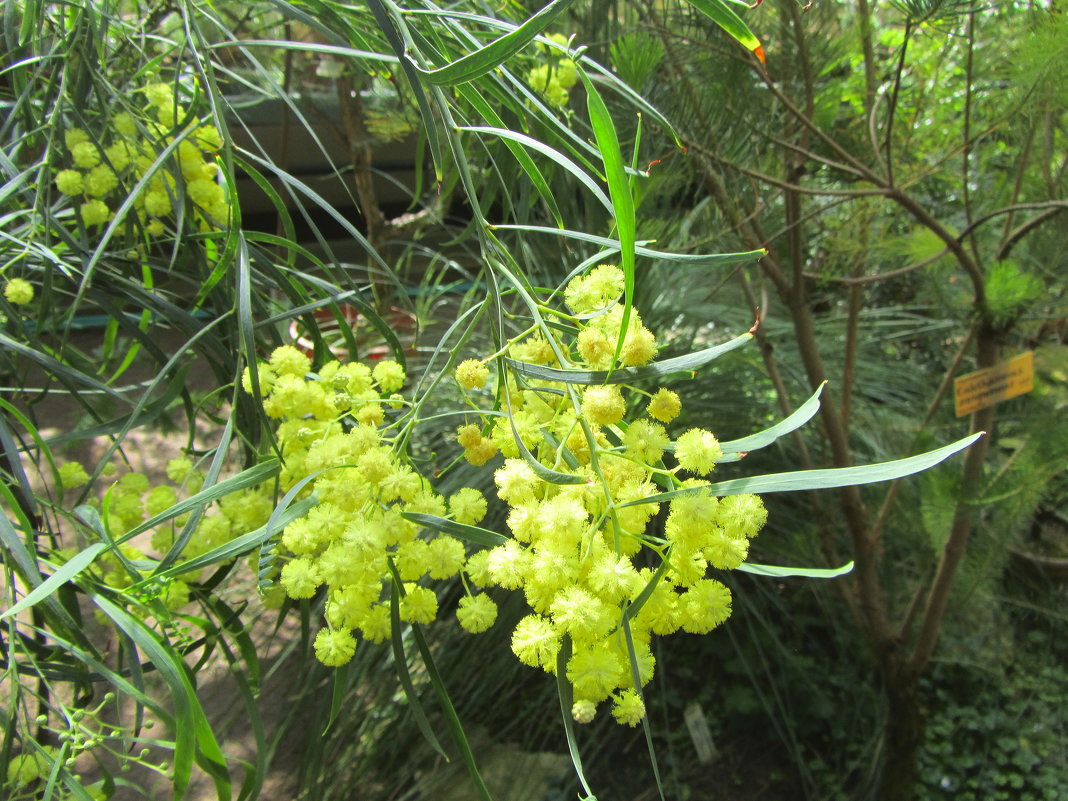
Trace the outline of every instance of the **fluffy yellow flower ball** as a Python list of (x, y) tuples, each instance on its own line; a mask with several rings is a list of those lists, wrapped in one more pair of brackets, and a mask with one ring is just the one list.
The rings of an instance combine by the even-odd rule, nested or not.
[(31, 302), (34, 297), (34, 286), (24, 279), (18, 278), (14, 278), (5, 283), (4, 290), (4, 295), (8, 302), (14, 305), (25, 305)]
[(86, 226), (98, 225), (103, 224), (109, 221), (111, 217), (111, 212), (107, 204), (100, 200), (94, 199), (81, 204), (80, 211), (83, 222)]
[(648, 407), (648, 413), (655, 419), (665, 423), (669, 422), (679, 415), (681, 408), (681, 401), (677, 393), (661, 387), (652, 397)]
[(96, 166), (100, 163), (100, 153), (96, 146), (92, 143), (87, 141), (76, 143), (71, 149), (71, 154), (76, 166), (86, 169), (92, 168)]
[(57, 172), (55, 181), (57, 189), (63, 194), (69, 196), (80, 195), (84, 190), (83, 178), (82, 173), (75, 170), (67, 169)]
[(393, 360), (382, 360), (372, 369), (372, 375), (383, 393), (392, 393), (401, 389), (406, 379), (405, 369), (397, 362)]
[(644, 718), (646, 709), (643, 700), (633, 689), (622, 691), (616, 698), (611, 713), (618, 723), (634, 727)]
[(498, 610), (496, 605), (485, 593), (472, 596), (465, 596), (460, 600), (456, 615), (461, 626), (470, 633), (480, 633), (489, 629), (496, 620)]
[(723, 455), (719, 442), (712, 433), (706, 430), (694, 428), (688, 431), (678, 438), (675, 448), (675, 455), (683, 469), (701, 475), (705, 475), (711, 472), (715, 467), (716, 463)]
[(489, 378), (489, 370), (483, 363), (476, 359), (467, 359), (460, 363), (455, 372), (456, 381), (463, 388), (469, 390), (481, 389), (485, 386)]
[(106, 165), (101, 164), (90, 170), (86, 175), (83, 182), (86, 193), (93, 197), (103, 197), (118, 185), (118, 179), (113, 170)]
[(582, 412), (588, 421), (597, 425), (611, 425), (620, 421), (625, 413), (625, 402), (617, 385), (606, 385), (602, 386), (590, 386), (583, 395), (582, 406)]
[(112, 125), (116, 132), (124, 137), (131, 138), (137, 134), (137, 129), (136, 124), (132, 116), (126, 112), (120, 112), (113, 117), (112, 121)]
[(356, 649), (356, 642), (351, 633), (345, 630), (332, 630), (324, 628), (319, 631), (315, 637), (314, 646), (316, 657), (326, 666), (336, 667), (348, 663), (352, 658)]

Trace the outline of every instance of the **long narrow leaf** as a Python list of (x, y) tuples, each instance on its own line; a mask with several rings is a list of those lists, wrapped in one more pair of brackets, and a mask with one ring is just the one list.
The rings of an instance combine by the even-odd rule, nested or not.
[(390, 596), (391, 640), (396, 671), (416, 723), (427, 743), (446, 760), (447, 757), (431, 726), (417, 694), (413, 683), (405, 654), (402, 633), (402, 626), (399, 613), (399, 602), (404, 593), (402, 583), (395, 567), (390, 559), (390, 569), (392, 573), (392, 589)]
[(493, 547), (507, 542), (508, 538), (494, 531), (474, 526), (459, 523), (434, 515), (412, 512), (402, 512), (401, 516), (419, 525), (429, 528), (484, 546)]
[(187, 789), (194, 761), (212, 775), (220, 798), (231, 798), (230, 785), (224, 758), (181, 660), (173, 650), (166, 647), (142, 621), (99, 594), (91, 593), (92, 600), (135, 644), (153, 663), (168, 685), (175, 707), (175, 751), (173, 784), (175, 801), (180, 801)]
[(720, 356), (745, 344), (753, 338), (752, 333), (746, 333), (725, 343), (692, 353), (639, 367), (620, 368), (610, 374), (606, 371), (566, 370), (507, 359), (508, 365), (517, 372), (532, 378), (577, 385), (596, 385), (608, 383), (628, 383), (658, 378), (679, 372), (693, 372)]
[(574, 729), (574, 724), (572, 715), (573, 695), (573, 688), (567, 677), (567, 663), (571, 657), (572, 647), (570, 636), (564, 635), (557, 656), (557, 665), (556, 674), (559, 698), (564, 728), (569, 751), (576, 774), (587, 797), (582, 801), (596, 801), (596, 797), (592, 791), (586, 779)]
[(602, 97), (582, 68), (577, 71), (587, 94), (587, 108), (597, 145), (601, 155), (613, 208), (615, 227), (620, 246), (620, 257), (624, 278), (624, 308), (613, 363), (622, 350), (628, 328), (634, 297), (636, 258), (636, 226), (634, 198), (614, 122)]
[(762, 45), (745, 23), (723, 0), (690, 0), (691, 4), (714, 22), (733, 38), (753, 53), (762, 63), (766, 63), (766, 57)]
[(477, 767), (472, 751), (461, 722), (438, 670), (432, 653), (420, 628), (416, 623), (412, 627), (413, 637), (419, 650), (433, 687), (441, 705), (455, 743), (460, 751), (478, 795), (485, 801), (493, 801)]
[(131, 404), (130, 400), (121, 393), (92, 377), (75, 369), (43, 352), (12, 339), (0, 332), (0, 347), (8, 349), (31, 361), (35, 362), (42, 368), (46, 375), (68, 382), (69, 388), (83, 391), (87, 388), (91, 388), (107, 395), (125, 404)]
[(57, 568), (55, 572), (17, 603), (12, 606), (0, 615), (0, 619), (4, 619), (33, 606), (56, 591), (63, 585), (84, 571), (108, 546), (104, 543), (97, 542), (90, 545)]
[[(548, 207), (559, 228), (564, 228), (562, 213), (546, 179), (526, 150), (515, 141), (503, 137), (503, 142), (516, 159)], [(480, 115), (496, 129), (501, 130), (505, 123), (495, 110), (473, 86), (462, 84), (457, 87), (458, 93), (468, 101)]]
[(488, 134), (507, 140), (517, 142), (541, 154), (558, 164), (579, 180), (610, 213), (614, 213), (613, 204), (591, 177), (576, 164), (557, 150), (538, 140), (515, 131), (494, 127), (475, 126), (471, 127), (462, 127), (458, 130)]
[(814, 489), (825, 489), (881, 482), (904, 477), (930, 468), (969, 446), (984, 434), (980, 432), (934, 451), (898, 460), (871, 465), (803, 471), (730, 480), (713, 484), (710, 489), (717, 496), (749, 493), (785, 492)]
[(420, 75), (431, 84), (445, 86), (471, 81), (491, 71), (524, 47), (548, 26), (572, 4), (574, 0), (553, 0), (516, 28), (481, 48), (440, 68), (429, 70), (416, 67)]
[[(552, 484), (563, 485), (568, 485), (584, 483), (585, 479), (583, 476), (554, 470), (544, 465), (532, 454), (520, 435), (515, 425), (514, 418), (509, 414), (508, 419), (514, 440), (521, 456), (540, 479)], [(505, 381), (504, 387), (508, 405), (511, 406), (510, 391)]]
[(275, 474), (280, 466), (276, 459), (270, 459), (203, 490), (175, 504), (164, 511), (150, 518), (123, 535), (117, 542), (122, 543), (162, 523), (211, 503), (239, 490), (256, 486)]
[(247, 553), (267, 540), (282, 527), (303, 516), (319, 502), (313, 498), (307, 498), (295, 503), (276, 519), (272, 517), (272, 521), (256, 530), (235, 538), (207, 552), (168, 569), (152, 575), (147, 581), (151, 581), (181, 575), (207, 566), (232, 560)]
[(669, 501), (679, 496), (707, 493), (718, 496), (752, 493), (790, 492), (804, 490), (835, 488), (873, 483), (896, 479), (917, 473), (934, 466), (974, 443), (985, 432), (979, 432), (937, 450), (898, 460), (871, 465), (801, 471), (756, 476), (725, 481), (706, 486), (683, 489), (655, 495), (620, 505), (628, 506)]
[[(636, 245), (635, 250), (636, 255), (658, 260), (698, 266), (724, 265), (759, 259), (767, 255), (767, 251), (763, 249), (753, 251), (717, 254), (683, 254), (659, 251)], [(493, 230), (516, 230), (550, 234), (598, 245), (610, 253), (618, 253), (621, 249), (621, 241), (569, 229), (559, 229), (542, 226), (501, 224), (492, 226)]]
[(813, 568), (787, 567), (775, 566), (744, 562), (735, 569), (740, 571), (758, 575), (780, 578), (787, 577), (832, 578), (850, 573), (855, 563), (851, 562), (838, 568), (831, 569)]
[(781, 422), (755, 434), (736, 440), (720, 443), (723, 454), (750, 452), (770, 445), (780, 437), (801, 427), (813, 417), (820, 407), (819, 397), (827, 382), (823, 382), (806, 402)]
[(444, 166), (443, 155), (436, 122), (425, 90), (420, 79), (419, 65), (414, 63), (401, 34), (405, 32), (399, 19), (395, 25), (387, 10), (386, 5), (382, 0), (367, 0), (368, 6), (371, 10), (380, 29), (385, 35), (390, 46), (397, 56), (417, 102), (434, 165), (436, 181), (440, 185), (444, 179)]

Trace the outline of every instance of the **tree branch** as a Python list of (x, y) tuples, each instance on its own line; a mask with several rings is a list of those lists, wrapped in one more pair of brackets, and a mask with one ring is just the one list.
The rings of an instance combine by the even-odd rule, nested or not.
[[(965, 454), (960, 493), (947, 541), (944, 547), (926, 602), (915, 647), (908, 661), (909, 668), (916, 674), (926, 666), (934, 650), (945, 614), (954, 577), (965, 552), (972, 531), (982, 487), (983, 470), (989, 445), (989, 436), (984, 436), (970, 447)], [(982, 369), (996, 364), (999, 352), (997, 333), (988, 323), (982, 322), (976, 334), (977, 352), (977, 368)], [(991, 430), (994, 420), (994, 405), (975, 412), (972, 416), (971, 433)]]
[(1032, 230), (1054, 216), (1066, 207), (1058, 207), (1050, 209), (1043, 213), (1022, 224), (1007, 235), (998, 250), (996, 256), (999, 261), (1007, 259), (1013, 247), (1025, 236)]
[(857, 198), (859, 197), (885, 196), (888, 192), (883, 188), (839, 190), (829, 189), (813, 189), (785, 180), (778, 179), (764, 173), (745, 167), (726, 159), (687, 137), (686, 145), (689, 150), (700, 154), (711, 160), (764, 183), (784, 190), (797, 192), (801, 194), (816, 196)]

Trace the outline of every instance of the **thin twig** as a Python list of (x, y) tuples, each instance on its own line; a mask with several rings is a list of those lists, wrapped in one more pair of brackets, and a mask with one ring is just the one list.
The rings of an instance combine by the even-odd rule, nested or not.
[(894, 171), (892, 145), (892, 141), (894, 122), (901, 85), (901, 81), (904, 70), (905, 59), (911, 34), (911, 20), (906, 20), (902, 44), (888, 105), (884, 142), (884, 162), (886, 166), (887, 184), (894, 187)]

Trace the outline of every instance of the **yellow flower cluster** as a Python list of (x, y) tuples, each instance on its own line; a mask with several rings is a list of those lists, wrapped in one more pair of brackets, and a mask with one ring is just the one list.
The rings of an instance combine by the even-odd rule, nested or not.
[[(731, 612), (731, 592), (708, 574), (709, 569), (734, 569), (746, 558), (750, 541), (767, 519), (762, 500), (754, 495), (713, 497), (704, 480), (724, 454), (712, 432), (691, 428), (672, 441), (666, 426), (682, 411), (677, 393), (660, 388), (639, 413), (641, 391), (614, 382), (583, 387), (542, 378), (524, 378), (535, 363), (564, 369), (595, 370), (645, 365), (657, 354), (655, 338), (632, 308), (619, 356), (615, 359), (624, 314), (617, 300), (623, 289), (623, 273), (614, 266), (603, 266), (571, 281), (563, 293), (575, 334), (550, 343), (539, 333), (512, 341), (504, 355), (523, 363), (502, 389), (506, 414), (488, 413), (460, 429), (457, 437), (471, 462), (486, 463), (498, 449), (506, 459), (494, 474), (498, 497), (508, 506), (509, 541), (470, 557), (465, 568), (472, 583), (522, 591), (532, 612), (515, 627), (511, 648), (522, 663), (554, 673), (565, 636), (573, 644), (565, 672), (574, 689), (574, 719), (591, 721), (599, 704), (611, 700), (613, 717), (633, 726), (645, 716), (639, 688), (653, 676), (652, 637), (677, 632), (707, 633), (724, 621)], [(661, 505), (646, 499), (674, 490), (662, 533), (651, 522)], [(466, 361), (456, 377), (463, 388), (475, 386)], [(676, 467), (665, 467), (665, 454), (673, 450)]]
[[(172, 84), (156, 83), (144, 87), (146, 107), (140, 119), (125, 111), (113, 114), (106, 129), (95, 136), (80, 128), (67, 129), (63, 138), (69, 161), (55, 175), (56, 188), (63, 194), (79, 199), (80, 220), (88, 227), (103, 225), (112, 219), (115, 209), (142, 179), (148, 178), (147, 183), (135, 199), (134, 205), (138, 218), (150, 236), (158, 237), (166, 233), (165, 221), (174, 217), (176, 205), (189, 200), (188, 211), (201, 230), (207, 231), (225, 228), (229, 224), (230, 208), (224, 187), (218, 181), (219, 168), (214, 155), (222, 147), (222, 138), (214, 125), (197, 123), (191, 113), (177, 100)], [(177, 140), (178, 144), (173, 158), (160, 162), (159, 155)]]
[[(329, 667), (348, 663), (356, 649), (355, 631), (368, 641), (381, 642), (391, 633), (389, 590), (395, 568), (404, 589), (399, 601), (400, 619), (412, 623), (429, 623), (437, 617), (439, 601), (427, 582), (456, 576), (464, 567), (467, 556), (463, 542), (444, 534), (421, 534), (420, 527), (403, 516), (405, 512), (427, 514), (470, 525), (480, 522), (486, 511), (486, 501), (476, 489), (463, 488), (446, 501), (393, 447), (384, 410), (400, 401), (395, 394), (405, 381), (404, 369), (395, 361), (379, 361), (373, 369), (363, 364), (332, 361), (313, 374), (309, 358), (291, 346), (282, 346), (257, 368), (266, 414), (281, 421), (276, 434), (284, 463), (280, 484), (287, 491), (307, 477), (314, 477), (306, 489), (319, 501), (306, 515), (286, 526), (281, 539), (285, 557), (278, 581), (290, 599), (306, 599), (324, 590), (326, 626), (317, 633), (314, 644), (317, 658)], [(496, 617), (496, 606), (484, 595), (461, 600), (458, 618), (471, 632), (487, 629)], [(251, 376), (246, 372), (244, 389), (252, 390)]]
[[(545, 61), (529, 70), (527, 74), (527, 81), (530, 86), (543, 94), (550, 104), (560, 107), (567, 105), (571, 88), (578, 82), (578, 74), (574, 62), (569, 58), (558, 56), (556, 50), (540, 44), (539, 48)], [(547, 37), (561, 46), (566, 46), (568, 42), (567, 38), (559, 33)]]
[[(112, 537), (118, 537), (140, 525), (146, 520), (167, 511), (179, 501), (179, 490), (192, 495), (201, 489), (204, 477), (187, 457), (178, 457), (167, 464), (167, 478), (175, 484), (152, 485), (147, 475), (134, 472), (127, 473), (111, 485), (102, 506), (103, 518)], [(271, 494), (266, 485), (242, 490), (224, 497), (202, 518), (184, 547), (177, 565), (199, 556), (265, 524), (274, 508)], [(105, 584), (117, 590), (129, 589), (139, 578), (127, 568), (127, 562), (138, 562), (150, 558), (144, 549), (129, 543), (119, 546), (121, 557), (111, 552), (104, 555), (94, 564)], [(190, 598), (190, 584), (199, 579), (199, 570), (177, 576), (174, 580), (154, 585), (150, 591), (159, 598), (167, 609), (174, 611), (186, 605)], [(167, 553), (188, 521), (188, 515), (181, 515), (153, 528), (149, 542), (158, 559)], [(80, 462), (71, 461), (59, 466), (58, 477), (65, 493), (87, 484), (90, 477)], [(73, 553), (60, 552), (61, 559)]]
[(13, 305), (25, 305), (33, 301), (34, 295), (34, 286), (23, 278), (13, 278), (5, 283), (3, 290), (5, 298)]

